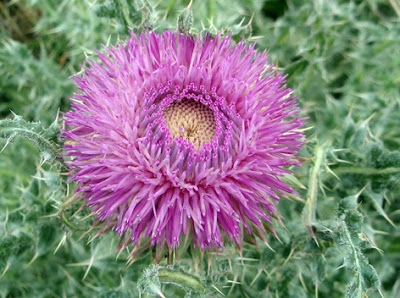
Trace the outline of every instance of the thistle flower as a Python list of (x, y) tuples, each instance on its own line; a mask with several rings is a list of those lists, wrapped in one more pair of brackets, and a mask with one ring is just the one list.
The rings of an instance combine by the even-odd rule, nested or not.
[(253, 45), (247, 47), (243, 41), (234, 45), (230, 37), (195, 37), (167, 31), (160, 35), (148, 32), (138, 36), (132, 35), (123, 46), (105, 48), (108, 54), (97, 53), (102, 63), (90, 62), (83, 76), (74, 79), (80, 91), (72, 101), (72, 110), (65, 114), (64, 118), (67, 128), (63, 134), (68, 141), (65, 147), (68, 156), (72, 157), (69, 163), (72, 179), (80, 184), (78, 192), (103, 224), (111, 228), (134, 246), (146, 238), (149, 246), (176, 248), (180, 246), (184, 235), (193, 239), (193, 245), (204, 250), (222, 247), (227, 240), (236, 242), (240, 246), (245, 233), (255, 234), (263, 239), (266, 223), (272, 224), (271, 217), (275, 216), (279, 197), (296, 192), (279, 178), (289, 172), (283, 167), (300, 164), (295, 155), (301, 147), (303, 134), (297, 129), (304, 123), (298, 116), (299, 110), (291, 90), (284, 85), (285, 79), (268, 62), (267, 53), (257, 53)]

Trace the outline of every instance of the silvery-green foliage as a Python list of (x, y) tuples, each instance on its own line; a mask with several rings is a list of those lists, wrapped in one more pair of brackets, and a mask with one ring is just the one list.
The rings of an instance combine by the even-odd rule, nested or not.
[[(162, 294), (168, 297), (182, 296), (273, 297), (380, 297), (398, 297), (400, 293), (399, 265), (400, 179), (400, 114), (399, 100), (400, 38), (399, 8), (396, 1), (371, 0), (367, 1), (233, 0), (192, 1), (175, 0), (163, 1), (88, 1), (22, 0), (0, 4), (0, 176), (0, 297), (40, 297), (69, 296), (130, 297)], [(185, 257), (174, 264), (169, 264), (166, 251), (141, 251), (132, 263), (127, 264), (128, 250), (118, 254), (118, 235), (92, 228), (93, 218), (87, 210), (80, 211), (80, 205), (70, 204), (76, 185), (66, 183), (64, 166), (60, 159), (62, 140), (58, 137), (60, 121), (54, 122), (58, 113), (69, 110), (67, 99), (75, 91), (69, 76), (80, 71), (85, 58), (105, 44), (114, 44), (128, 36), (130, 30), (137, 33), (147, 30), (159, 31), (178, 28), (183, 32), (194, 34), (232, 34), (235, 40), (256, 41), (258, 50), (267, 49), (272, 61), (288, 75), (288, 86), (296, 90), (304, 116), (308, 117), (307, 143), (301, 153), (304, 162), (301, 168), (292, 169), (297, 176), (284, 178), (300, 192), (299, 197), (282, 200), (279, 206), (284, 226), (275, 222), (278, 239), (270, 235), (266, 239), (270, 248), (260, 241), (254, 246), (245, 244), (241, 252), (228, 245), (223, 255), (187, 251)], [(159, 265), (150, 265), (153, 258), (161, 260)]]
[(30, 141), (37, 147), (40, 153), (40, 157), (45, 161), (54, 160), (61, 162), (59, 157), (61, 154), (61, 146), (57, 141), (57, 137), (60, 131), (57, 121), (54, 121), (48, 128), (44, 128), (40, 122), (26, 122), (21, 116), (15, 115), (13, 119), (6, 119), (0, 120), (0, 137), (6, 139), (9, 144), (15, 137), (20, 137)]

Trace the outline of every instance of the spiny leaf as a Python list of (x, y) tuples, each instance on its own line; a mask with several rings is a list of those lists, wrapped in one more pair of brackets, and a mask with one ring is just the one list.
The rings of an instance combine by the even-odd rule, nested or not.
[(191, 1), (187, 8), (186, 8), (179, 14), (178, 19), (178, 30), (182, 33), (190, 33), (193, 23), (193, 12), (191, 7), (192, 5), (192, 1)]
[(383, 197), (381, 194), (373, 192), (370, 186), (370, 184), (366, 189), (365, 193), (372, 203), (374, 207), (378, 212), (381, 215), (394, 227), (396, 227), (392, 220), (389, 217), (383, 209), (382, 207)]
[(340, 216), (337, 223), (335, 240), (344, 254), (344, 262), (343, 266), (351, 270), (355, 273), (347, 289), (346, 297), (364, 297), (368, 289), (378, 289), (380, 286), (380, 281), (376, 271), (369, 263), (369, 262), (362, 252), (362, 248), (364, 244), (364, 240), (361, 236), (363, 235), (361, 229), (363, 218), (362, 214), (355, 209), (357, 205), (357, 196), (351, 196), (346, 198), (345, 198), (340, 202), (339, 211)]
[(56, 121), (47, 128), (43, 127), (40, 122), (27, 122), (21, 117), (15, 114), (14, 119), (8, 119), (0, 120), (0, 137), (7, 139), (8, 143), (18, 136), (30, 141), (36, 145), (40, 153), (41, 158), (45, 161), (56, 161), (63, 166), (64, 166), (61, 160), (58, 156), (60, 155), (60, 148), (56, 140), (59, 133), (59, 128)]
[(145, 293), (156, 294), (161, 292), (161, 284), (158, 277), (157, 267), (156, 266), (152, 266), (149, 268), (145, 269), (142, 276), (138, 281), (137, 285), (139, 293)]
[(23, 253), (30, 248), (32, 241), (29, 236), (24, 233), (20, 233), (20, 234), (16, 236), (12, 235), (5, 235), (1, 232), (0, 237), (0, 276), (8, 266), (12, 263)]
[(102, 5), (98, 5), (95, 9), (96, 14), (101, 17), (107, 17), (111, 19), (115, 19), (123, 25), (126, 32), (132, 30), (137, 33), (145, 30), (151, 17), (152, 10), (151, 6), (147, 0), (140, 0), (132, 1), (122, 0), (120, 1), (109, 1)]

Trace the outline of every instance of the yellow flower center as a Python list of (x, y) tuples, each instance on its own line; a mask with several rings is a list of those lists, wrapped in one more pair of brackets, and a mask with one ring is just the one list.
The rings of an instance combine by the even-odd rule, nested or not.
[(203, 144), (207, 144), (214, 138), (216, 127), (216, 123), (213, 110), (198, 101), (186, 98), (184, 98), (180, 101), (175, 101), (163, 110), (163, 114), (167, 127), (170, 131), (172, 138), (182, 138), (187, 140), (192, 143), (197, 150), (200, 150)]

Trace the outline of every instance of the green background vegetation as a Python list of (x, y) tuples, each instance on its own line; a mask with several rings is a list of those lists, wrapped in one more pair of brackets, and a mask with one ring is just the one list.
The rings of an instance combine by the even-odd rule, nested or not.
[[(400, 297), (400, 188), (400, 4), (395, 0), (245, 0), (193, 0), (193, 20), (187, 7), (188, 1), (136, 1), (33, 0), (11, 1), (0, 1), (0, 120), (0, 181), (0, 297), (129, 297), (163, 294), (167, 297), (183, 296), (272, 297), (364, 297)], [(260, 241), (257, 246), (243, 245), (242, 257), (234, 248), (228, 248), (224, 255), (205, 255), (203, 260), (193, 250), (170, 268), (164, 259), (159, 267), (150, 265), (151, 254), (143, 252), (131, 266), (126, 266), (127, 250), (117, 257), (118, 236), (111, 232), (93, 240), (94, 233), (85, 233), (92, 225), (87, 210), (74, 214), (79, 205), (65, 208), (63, 204), (75, 186), (66, 184), (63, 165), (56, 157), (61, 147), (58, 138), (58, 113), (69, 109), (68, 97), (76, 90), (70, 79), (93, 54), (94, 49), (123, 41), (129, 34), (129, 30), (139, 33), (147, 28), (159, 32), (168, 29), (176, 30), (178, 15), (180, 29), (194, 34), (215, 33), (232, 34), (236, 41), (245, 37), (248, 43), (257, 42), (258, 50), (268, 49), (271, 59), (288, 77), (288, 87), (295, 89), (307, 121), (307, 143), (300, 155), (305, 159), (302, 167), (293, 169), (296, 178), (287, 179), (300, 191), (300, 199), (282, 200), (279, 206), (285, 227), (277, 224), (278, 239), (268, 234), (267, 240), (273, 251)]]

